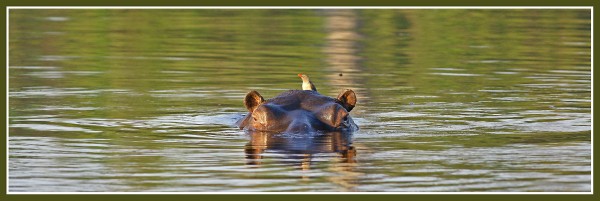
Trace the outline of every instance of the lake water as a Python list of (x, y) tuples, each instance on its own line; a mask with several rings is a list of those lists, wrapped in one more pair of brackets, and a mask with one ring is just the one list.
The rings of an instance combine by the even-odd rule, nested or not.
[[(587, 9), (425, 10), (330, 10), (249, 9), (245, 10), (128, 10), (120, 9), (44, 10), (10, 9), (9, 14), (8, 119), (8, 189), (12, 192), (426, 192), (591, 192), (591, 11)], [(307, 73), (322, 94), (334, 97), (345, 88), (353, 89), (358, 94), (358, 104), (351, 113), (360, 130), (350, 134), (326, 133), (303, 135), (248, 133), (240, 130), (233, 124), (246, 112), (242, 99), (249, 90), (257, 90), (267, 99), (289, 89), (301, 89), (298, 73)]]

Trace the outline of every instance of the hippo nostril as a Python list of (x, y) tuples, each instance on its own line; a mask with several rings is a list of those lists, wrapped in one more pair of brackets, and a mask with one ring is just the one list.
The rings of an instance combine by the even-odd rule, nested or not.
[(305, 122), (297, 122), (291, 123), (286, 131), (286, 132), (291, 133), (295, 133), (312, 132), (313, 130), (313, 129), (311, 125)]

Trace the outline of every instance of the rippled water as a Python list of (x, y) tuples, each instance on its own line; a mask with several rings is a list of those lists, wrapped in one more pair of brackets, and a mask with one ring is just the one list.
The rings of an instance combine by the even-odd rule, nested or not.
[[(591, 192), (591, 97), (590, 10), (237, 10), (41, 10), (11, 9), (9, 13), (9, 182), (10, 192), (285, 192), (308, 191), (473, 192)], [(358, 105), (351, 113), (361, 130), (353, 133), (278, 134), (246, 133), (233, 125), (245, 112), (242, 101), (246, 92), (257, 89), (266, 99), (287, 90), (300, 88), (299, 72), (308, 74), (323, 95), (336, 96), (343, 88), (351, 88), (358, 93)]]

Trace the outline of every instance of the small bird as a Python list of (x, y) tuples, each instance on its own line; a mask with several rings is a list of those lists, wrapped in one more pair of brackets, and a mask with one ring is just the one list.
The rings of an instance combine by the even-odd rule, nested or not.
[(304, 74), (298, 74), (299, 77), (303, 80), (302, 87), (303, 90), (308, 90), (317, 91), (317, 90), (313, 83), (310, 81), (308, 76)]

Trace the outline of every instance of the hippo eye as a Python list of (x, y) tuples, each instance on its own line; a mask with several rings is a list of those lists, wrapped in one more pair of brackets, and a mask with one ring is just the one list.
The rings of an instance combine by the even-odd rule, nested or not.
[(343, 119), (344, 122), (348, 121), (348, 116), (345, 116)]

